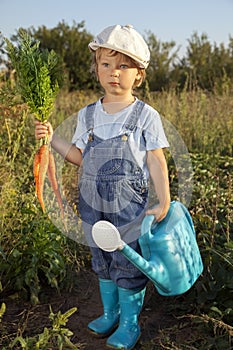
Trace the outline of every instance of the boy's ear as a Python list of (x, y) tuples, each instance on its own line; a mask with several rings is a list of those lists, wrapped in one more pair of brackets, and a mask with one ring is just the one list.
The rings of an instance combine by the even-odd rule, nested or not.
[(140, 80), (141, 79), (141, 75), (139, 71), (136, 76), (136, 80)]

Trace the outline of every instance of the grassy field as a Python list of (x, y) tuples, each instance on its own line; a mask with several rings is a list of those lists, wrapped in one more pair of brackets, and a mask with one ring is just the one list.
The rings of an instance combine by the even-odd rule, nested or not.
[[(190, 174), (192, 186), (189, 190), (189, 209), (192, 215), (205, 268), (201, 278), (184, 299), (178, 297), (175, 304), (169, 306), (171, 313), (187, 318), (180, 327), (166, 328), (160, 330), (160, 345), (154, 345), (153, 339), (148, 343), (144, 343), (142, 349), (204, 349), (227, 350), (231, 348), (233, 315), (233, 259), (232, 214), (233, 204), (232, 181), (233, 159), (232, 155), (233, 145), (233, 97), (231, 93), (211, 94), (199, 90), (177, 94), (173, 91), (146, 95), (146, 101), (160, 112), (168, 129), (173, 131), (184, 147), (192, 167)], [(42, 213), (36, 198), (32, 171), (33, 159), (37, 145), (34, 138), (34, 130), (33, 117), (29, 115), (25, 106), (8, 90), (2, 89), (0, 97), (0, 226), (0, 296), (2, 300), (10, 296), (18, 300), (30, 300), (32, 305), (40, 304), (40, 296), (46, 285), (58, 292), (62, 287), (72, 290), (72, 277), (78, 269), (90, 269), (90, 258), (88, 250), (82, 245), (62, 234), (49, 218)], [(55, 128), (86, 104), (99, 97), (85, 91), (69, 93), (62, 91), (57, 101), (56, 109), (51, 121)], [(35, 343), (39, 341), (39, 335), (26, 340), (23, 332), (16, 334), (9, 334), (4, 318), (8, 305), (2, 302), (0, 306), (0, 349), (36, 349)], [(62, 315), (52, 316), (53, 322), (58, 322), (58, 332), (56, 336), (51, 332), (50, 337), (43, 333), (39, 349), (58, 349), (58, 345), (52, 348), (53, 336), (60, 339), (61, 349), (72, 348), (69, 331), (62, 328), (74, 310), (70, 310), (61, 321)], [(75, 209), (75, 191), (71, 175), (76, 176), (77, 170), (72, 166), (62, 162), (62, 172), (65, 195), (70, 206)], [(167, 154), (169, 168), (172, 199), (180, 199), (179, 186), (179, 176), (173, 155)], [(200, 336), (186, 339), (177, 337), (174, 341), (170, 334), (183, 332), (191, 321), (192, 331)]]

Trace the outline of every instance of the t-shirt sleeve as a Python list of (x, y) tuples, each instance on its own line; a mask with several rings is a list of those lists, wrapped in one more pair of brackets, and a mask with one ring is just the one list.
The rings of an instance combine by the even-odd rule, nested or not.
[(80, 110), (77, 117), (77, 126), (71, 142), (78, 148), (80, 149), (84, 149), (86, 146), (88, 139), (88, 135), (85, 122), (86, 108), (84, 108)]
[(145, 127), (144, 125), (143, 135), (145, 142), (147, 151), (156, 149), (161, 148), (165, 148), (169, 147), (169, 143), (165, 134), (164, 128), (162, 122), (161, 117), (157, 111), (152, 109), (151, 109), (146, 120)]

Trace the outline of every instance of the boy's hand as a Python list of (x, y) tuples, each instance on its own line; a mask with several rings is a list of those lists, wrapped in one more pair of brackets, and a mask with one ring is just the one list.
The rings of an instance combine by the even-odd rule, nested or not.
[(146, 215), (154, 215), (157, 223), (163, 220), (166, 216), (170, 206), (170, 201), (169, 204), (165, 205), (162, 205), (160, 204), (153, 208), (146, 211)]
[(35, 136), (36, 140), (40, 140), (42, 138), (46, 137), (46, 135), (48, 135), (48, 139), (50, 143), (51, 142), (53, 135), (53, 130), (52, 125), (48, 122), (43, 123), (37, 120), (35, 122)]

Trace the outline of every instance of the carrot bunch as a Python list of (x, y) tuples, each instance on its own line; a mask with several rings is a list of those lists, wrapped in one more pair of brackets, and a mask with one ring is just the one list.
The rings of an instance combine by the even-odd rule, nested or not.
[[(6, 38), (7, 49), (7, 53), (10, 59), (12, 65), (16, 72), (16, 88), (21, 97), (28, 107), (30, 112), (36, 117), (36, 119), (43, 123), (48, 120), (54, 110), (55, 102), (59, 89), (59, 81), (62, 75), (60, 63), (58, 56), (53, 50), (42, 50), (40, 47), (40, 42), (31, 37), (27, 31), (21, 28), (18, 32), (19, 45), (16, 46)], [(45, 207), (43, 197), (45, 179), (47, 174), (52, 187), (60, 207), (62, 216), (64, 219), (64, 213), (61, 196), (58, 185), (56, 174), (56, 168), (54, 158), (47, 139), (43, 139), (39, 148), (35, 153), (33, 169), (37, 196), (44, 213)]]

